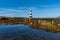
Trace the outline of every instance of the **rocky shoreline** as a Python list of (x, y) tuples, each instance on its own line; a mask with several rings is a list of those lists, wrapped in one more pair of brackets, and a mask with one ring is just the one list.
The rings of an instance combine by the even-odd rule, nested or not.
[(32, 28), (34, 28), (44, 30), (50, 32), (56, 33), (60, 32), (60, 20), (55, 20), (50, 18), (40, 19), (35, 18), (34, 20), (34, 18), (30, 20), (28, 19), (30, 18), (19, 18), (13, 17), (15, 18), (1, 18), (0, 20), (0, 24), (6, 25), (10, 24), (9, 25), (17, 24), (21, 24), (28, 25)]

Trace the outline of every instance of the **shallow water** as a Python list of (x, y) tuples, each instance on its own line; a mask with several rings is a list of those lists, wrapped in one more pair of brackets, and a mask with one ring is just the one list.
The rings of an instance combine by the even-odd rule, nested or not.
[(29, 26), (25, 25), (21, 25), (17, 24), (19, 25), (0, 25), (0, 40), (60, 40), (60, 33), (56, 33), (56, 34), (48, 32), (42, 30), (32, 29), (34, 28), (29, 28)]

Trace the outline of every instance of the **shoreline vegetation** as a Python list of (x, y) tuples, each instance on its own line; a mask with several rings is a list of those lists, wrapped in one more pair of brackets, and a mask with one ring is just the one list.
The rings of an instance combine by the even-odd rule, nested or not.
[(18, 24), (22, 24), (30, 26), (32, 28), (34, 28), (44, 30), (49, 32), (56, 33), (60, 32), (60, 21), (58, 17), (58, 19), (52, 18), (32, 18), (32, 19), (21, 17), (11, 17), (13, 18), (9, 17), (0, 17), (0, 24), (4, 25), (8, 25), (9, 23), (9, 25)]

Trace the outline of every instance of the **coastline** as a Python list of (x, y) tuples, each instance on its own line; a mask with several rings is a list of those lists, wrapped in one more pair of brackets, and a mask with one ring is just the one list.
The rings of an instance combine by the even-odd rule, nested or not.
[(60, 22), (59, 24), (60, 20), (55, 20), (50, 18), (40, 19), (35, 18), (34, 20), (34, 18), (30, 20), (28, 19), (30, 18), (14, 18), (16, 17), (8, 19), (7, 18), (5, 19), (0, 19), (0, 24), (5, 25), (10, 25), (21, 24), (31, 26), (29, 27), (34, 28), (44, 30), (50, 32), (56, 33), (60, 32)]

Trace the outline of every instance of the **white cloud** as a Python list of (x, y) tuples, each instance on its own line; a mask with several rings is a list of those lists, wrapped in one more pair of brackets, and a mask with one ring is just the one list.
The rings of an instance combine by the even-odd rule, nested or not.
[(29, 11), (30, 9), (34, 10), (38, 9), (35, 7), (19, 7), (16, 9), (12, 9), (4, 8), (0, 8), (0, 16), (17, 16), (24, 17), (28, 17), (29, 15)]
[(0, 16), (25, 16), (25, 13), (27, 13), (27, 10), (23, 10), (17, 9), (10, 9), (4, 8), (0, 8)]
[[(41, 9), (36, 7), (19, 7), (16, 9), (10, 9), (4, 8), (0, 8), (0, 16), (11, 16), (9, 17), (13, 16), (14, 18), (14, 16), (23, 17), (29, 17), (29, 10), (32, 9), (33, 13), (32, 11), (33, 15), (32, 13), (33, 17), (52, 17), (59, 16), (60, 12), (60, 10), (59, 12), (60, 8), (56, 7), (57, 8), (46, 8), (42, 9), (42, 8)], [(40, 6), (42, 7), (43, 7), (44, 6)], [(45, 5), (45, 7), (46, 7), (46, 6)]]

